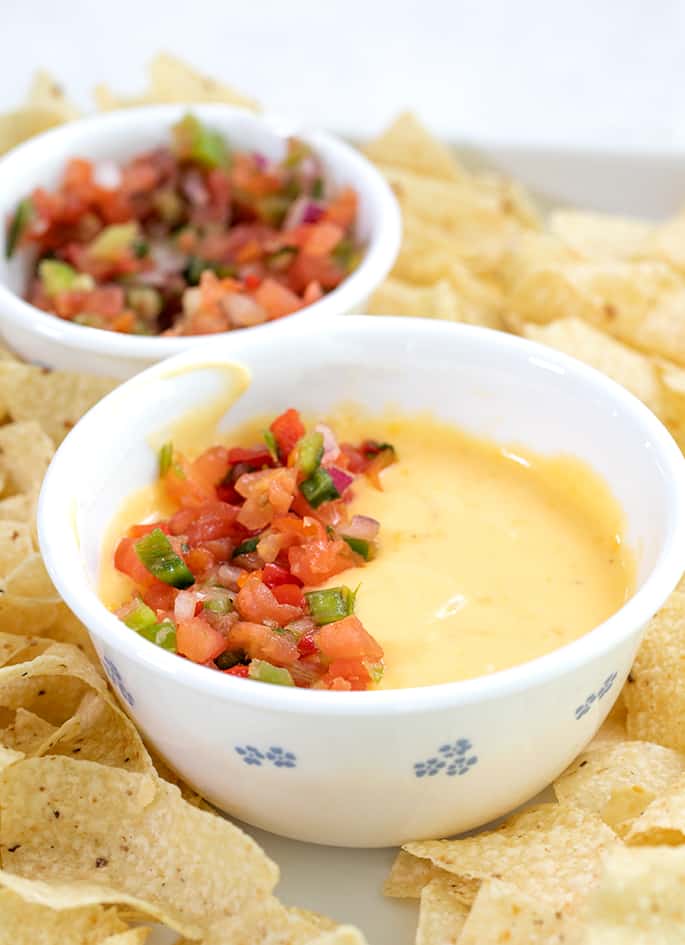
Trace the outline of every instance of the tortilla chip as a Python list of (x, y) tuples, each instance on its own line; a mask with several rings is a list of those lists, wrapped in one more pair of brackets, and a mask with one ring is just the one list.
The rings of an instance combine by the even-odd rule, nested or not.
[(33, 544), (30, 526), (25, 522), (8, 520), (0, 521), (0, 579), (6, 577), (20, 565), (24, 559), (33, 553)]
[(417, 174), (450, 181), (460, 181), (468, 177), (466, 170), (459, 164), (453, 152), (423, 126), (416, 116), (410, 112), (402, 112), (379, 137), (366, 144), (362, 150), (372, 161), (383, 164), (395, 165), (409, 170)]
[(14, 719), (10, 726), (0, 732), (0, 742), (3, 746), (28, 755), (37, 754), (58, 728), (34, 713), (19, 707), (16, 711)]
[(305, 919), (314, 925), (321, 931), (333, 930), (337, 928), (337, 923), (328, 917), (317, 912), (297, 907), (289, 906), (288, 910), (291, 914), (299, 916), (301, 919)]
[(489, 880), (482, 885), (464, 925), (462, 934), (458, 941), (459, 945), (484, 945), (488, 943), (506, 943), (510, 945), (581, 945), (582, 934), (579, 922), (573, 915), (532, 899), (515, 886), (498, 880)]
[(625, 834), (633, 822), (657, 796), (669, 789), (685, 772), (685, 756), (675, 751), (645, 741), (629, 741), (582, 753), (554, 783), (554, 791), (560, 803), (598, 814), (611, 828), (621, 835)]
[(685, 843), (685, 775), (649, 804), (639, 818), (635, 820), (626, 836), (626, 843), (633, 845), (657, 845), (661, 844), (678, 845)]
[(226, 820), (203, 812), (183, 801), (178, 789), (150, 775), (138, 774), (90, 762), (53, 756), (22, 760), (7, 767), (0, 776), (0, 847), (4, 869), (27, 878), (66, 883), (77, 880), (103, 883), (123, 893), (145, 900), (149, 905), (177, 917), (177, 924), (207, 926), (223, 917), (239, 914), (252, 899), (269, 893), (278, 879), (278, 870), (253, 841)]
[(237, 915), (221, 920), (210, 927), (203, 937), (201, 945), (282, 945), (308, 945), (320, 935), (321, 927), (296, 911), (283, 906), (275, 897), (269, 896), (252, 903)]
[(671, 219), (652, 228), (646, 236), (640, 249), (641, 254), (646, 258), (663, 260), (678, 271), (685, 272), (685, 212), (681, 212)]
[[(29, 522), (33, 519), (35, 507), (35, 496), (30, 494), (18, 494), (0, 499), (0, 521), (12, 520), (25, 522)], [(0, 481), (4, 476), (4, 470), (0, 469)]]
[(151, 930), (142, 926), (109, 936), (98, 945), (144, 945), (149, 935)]
[(477, 282), (468, 272), (455, 266), (453, 273), (454, 282), (461, 279), (461, 293), (445, 278), (430, 286), (417, 286), (389, 277), (369, 301), (368, 310), (371, 314), (423, 317), (479, 325), (486, 327), (501, 327), (501, 321), (497, 311), (485, 294), (478, 298), (478, 288), (470, 283)]
[(107, 110), (147, 104), (186, 104), (219, 103), (239, 106), (255, 111), (259, 110), (258, 103), (229, 86), (223, 84), (197, 71), (181, 59), (165, 53), (160, 53), (152, 60), (148, 68), (149, 87), (142, 95), (133, 97), (119, 97), (104, 85), (98, 85), (93, 92), (99, 110)]
[(0, 156), (25, 141), (45, 131), (62, 124), (64, 120), (57, 110), (40, 106), (25, 106), (19, 109), (0, 115)]
[(26, 101), (26, 105), (50, 109), (61, 116), (62, 121), (68, 121), (80, 117), (79, 111), (67, 98), (61, 85), (46, 71), (41, 69), (34, 73), (32, 81)]
[(25, 652), (32, 644), (34, 640), (39, 638), (28, 637), (5, 633), (0, 632), (0, 668), (6, 665), (17, 656)]
[(655, 370), (660, 384), (661, 406), (659, 416), (668, 427), (671, 433), (682, 450), (685, 449), (685, 369), (659, 359), (655, 361)]
[(630, 737), (650, 741), (680, 751), (685, 751), (685, 618), (685, 591), (675, 591), (660, 612), (653, 618), (644, 637), (623, 692), (627, 711), (627, 729)]
[(682, 945), (685, 925), (685, 849), (656, 848), (650, 849), (617, 849), (607, 858), (599, 886), (589, 901), (586, 936), (582, 945)]
[(389, 897), (396, 898), (419, 898), (424, 887), (432, 881), (446, 878), (446, 872), (428, 860), (412, 855), (404, 850), (400, 850), (395, 859), (389, 875), (384, 884), (384, 894)]
[(311, 941), (310, 945), (367, 945), (366, 940), (359, 930), (351, 926), (340, 926), (334, 931), (328, 932)]
[(456, 945), (460, 940), (461, 931), (470, 909), (464, 902), (459, 888), (454, 889), (449, 879), (434, 879), (424, 887), (421, 893), (419, 918), (415, 945)]
[(626, 728), (626, 709), (622, 696), (620, 696), (595, 736), (585, 750), (587, 752), (627, 742), (629, 738)]
[(40, 368), (14, 362), (0, 362), (0, 401), (14, 421), (37, 421), (49, 437), (58, 444), (86, 411), (116, 386), (116, 381), (107, 378), (63, 372), (50, 372)]
[(404, 849), (412, 855), (430, 860), (435, 866), (453, 873), (467, 886), (476, 882), (503, 877), (538, 902), (557, 908), (563, 908), (581, 899), (596, 880), (602, 855), (619, 841), (612, 830), (595, 814), (551, 804), (532, 808), (514, 816), (496, 830), (457, 840), (415, 842), (404, 845)]
[(10, 484), (14, 491), (22, 493), (30, 492), (38, 487), (42, 481), (45, 472), (54, 453), (54, 444), (36, 421), (28, 420), (21, 422), (8, 424), (0, 428), (0, 466), (8, 475)]
[(554, 210), (548, 217), (548, 230), (556, 236), (579, 258), (597, 262), (624, 259), (633, 259), (639, 256), (645, 241), (650, 233), (651, 226), (644, 221), (616, 215), (610, 215), (570, 209)]
[(0, 945), (87, 945), (99, 945), (111, 935), (126, 931), (127, 927), (118, 916), (115, 909), (96, 905), (67, 910), (58, 910), (28, 902), (9, 889), (2, 889), (0, 893)]
[(657, 370), (649, 357), (633, 349), (579, 318), (570, 316), (542, 325), (531, 323), (523, 323), (521, 333), (524, 337), (552, 347), (580, 360), (607, 375), (640, 398), (653, 412), (660, 414), (662, 410), (662, 394)]

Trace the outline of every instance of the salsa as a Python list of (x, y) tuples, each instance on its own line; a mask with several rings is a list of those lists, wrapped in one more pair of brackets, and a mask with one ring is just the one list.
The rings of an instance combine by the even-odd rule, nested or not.
[(135, 584), (135, 594), (116, 612), (127, 626), (162, 648), (229, 675), (280, 685), (339, 690), (363, 690), (380, 681), (383, 671), (383, 650), (354, 614), (357, 591), (344, 584), (321, 586), (348, 569), (362, 567), (377, 556), (380, 523), (371, 517), (349, 514), (356, 479), (363, 475), (380, 490), (382, 471), (397, 460), (392, 444), (367, 439), (356, 445), (338, 442), (332, 430), (323, 423), (308, 431), (297, 410), (290, 408), (275, 419), (263, 433), (262, 443), (210, 447), (191, 462), (167, 442), (159, 452), (160, 485), (177, 510), (167, 519), (132, 526), (116, 546), (113, 565)]
[(6, 253), (9, 259), (21, 246), (37, 251), (25, 298), (41, 309), (80, 325), (142, 335), (199, 335), (253, 326), (294, 313), (337, 287), (358, 265), (364, 249), (354, 236), (358, 198), (350, 187), (336, 189), (327, 180), (321, 162), (307, 145), (296, 138), (287, 139), (285, 158), (273, 162), (259, 153), (232, 151), (226, 139), (189, 113), (171, 129), (170, 144), (135, 156), (122, 165), (71, 158), (56, 190), (37, 189), (21, 202), (8, 223)]

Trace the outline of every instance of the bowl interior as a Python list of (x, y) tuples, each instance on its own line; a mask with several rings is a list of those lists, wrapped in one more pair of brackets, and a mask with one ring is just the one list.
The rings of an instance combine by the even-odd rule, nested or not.
[[(356, 402), (371, 411), (393, 406), (411, 412), (426, 410), (471, 432), (491, 437), (504, 444), (521, 445), (545, 454), (571, 454), (585, 461), (606, 480), (625, 513), (627, 539), (638, 559), (638, 584), (642, 586), (654, 568), (682, 514), (682, 496), (674, 476), (677, 449), (655, 418), (627, 393), (592, 370), (544, 348), (490, 331), (400, 319), (384, 319), (350, 316), (327, 328), (284, 332), (268, 346), (255, 337), (244, 337), (238, 361), (249, 370), (252, 380), (248, 389), (223, 417), (221, 426), (224, 430), (259, 413), (276, 413), (291, 405), (319, 415), (342, 403)], [(157, 454), (150, 442), (173, 419), (202, 406), (226, 389), (226, 361), (235, 361), (235, 347), (223, 358), (221, 341), (155, 366), (113, 393), (81, 421), (63, 444), (48, 476), (50, 503), (41, 502), (41, 538), (48, 563), (57, 562), (61, 586), (76, 594), (84, 584), (96, 587), (103, 534), (125, 497), (157, 476)]]
[[(234, 150), (256, 151), (273, 160), (281, 159), (285, 153), (285, 138), (296, 135), (309, 144), (322, 160), (327, 178), (334, 186), (353, 185), (360, 196), (356, 235), (361, 242), (369, 243), (379, 229), (380, 207), (373, 179), (375, 172), (357, 152), (324, 134), (302, 130), (278, 119), (255, 115), (243, 109), (219, 105), (167, 106), (133, 109), (85, 120), (61, 127), (37, 137), (0, 162), (0, 220), (5, 220), (16, 208), (18, 202), (38, 187), (53, 188), (59, 183), (67, 161), (73, 157), (83, 157), (95, 161), (122, 161), (135, 155), (168, 143), (171, 126), (190, 110), (224, 135)], [(16, 253), (10, 261), (5, 258), (5, 226), (0, 237), (0, 283), (18, 295), (23, 296), (32, 259), (29, 252)]]

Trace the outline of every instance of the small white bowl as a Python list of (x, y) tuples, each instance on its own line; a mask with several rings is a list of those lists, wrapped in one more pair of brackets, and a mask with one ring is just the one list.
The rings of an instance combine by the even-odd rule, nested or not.
[[(37, 136), (0, 158), (0, 329), (8, 345), (23, 358), (53, 368), (125, 378), (166, 357), (202, 344), (208, 336), (178, 337), (147, 337), (123, 334), (81, 326), (40, 310), (23, 299), (30, 262), (29, 253), (18, 251), (10, 261), (5, 258), (5, 221), (20, 201), (39, 186), (50, 188), (58, 184), (68, 158), (79, 156), (90, 159), (119, 161), (167, 142), (171, 126), (188, 110), (224, 134), (236, 150), (255, 150), (274, 160), (283, 157), (287, 136), (298, 135), (321, 158), (329, 180), (337, 186), (350, 185), (359, 193), (358, 237), (367, 245), (360, 266), (335, 289), (317, 302), (288, 317), (287, 323), (320, 321), (328, 316), (363, 310), (370, 295), (389, 273), (400, 247), (401, 219), (396, 199), (382, 176), (362, 154), (341, 140), (323, 132), (302, 130), (273, 116), (257, 115), (240, 108), (224, 105), (166, 106), (129, 109), (72, 122)], [(268, 336), (277, 328), (275, 322), (227, 333), (231, 343), (247, 330)]]
[[(533, 796), (558, 775), (594, 735), (621, 689), (645, 626), (675, 586), (685, 567), (685, 460), (664, 427), (636, 398), (601, 374), (557, 352), (503, 333), (424, 320), (349, 316), (320, 326), (298, 320), (277, 336), (248, 332), (222, 339), (151, 368), (114, 391), (84, 417), (62, 444), (47, 474), (38, 511), (41, 548), (52, 579), (70, 607), (88, 627), (112, 683), (142, 731), (173, 768), (219, 807), (254, 825), (300, 840), (348, 846), (392, 846), (412, 838), (445, 836), (483, 824)], [(343, 693), (291, 689), (236, 680), (166, 653), (127, 629), (99, 600), (96, 589), (103, 533), (125, 497), (157, 476), (157, 458), (146, 438), (173, 418), (204, 403), (221, 388), (222, 375), (216, 364), (237, 359), (251, 371), (252, 385), (224, 418), (224, 429), (259, 413), (278, 413), (286, 404), (321, 414), (351, 397), (371, 411), (392, 404), (407, 411), (426, 410), (469, 431), (550, 454), (565, 453), (580, 457), (605, 479), (625, 513), (627, 540), (638, 557), (638, 588), (630, 601), (598, 628), (556, 651), (511, 669), (468, 681), (412, 689)]]

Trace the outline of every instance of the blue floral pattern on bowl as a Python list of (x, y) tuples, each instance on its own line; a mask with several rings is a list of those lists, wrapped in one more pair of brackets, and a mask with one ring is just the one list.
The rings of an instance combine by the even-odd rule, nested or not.
[(117, 690), (126, 703), (131, 707), (136, 703), (133, 696), (126, 686), (118, 668), (110, 658), (106, 656), (102, 659), (106, 671), (112, 684)]
[(575, 712), (575, 717), (578, 721), (587, 714), (595, 703), (602, 699), (612, 688), (617, 677), (617, 673), (613, 672), (607, 676), (599, 688), (595, 691), (590, 693), (582, 704), (576, 707)]
[(415, 762), (414, 767), (414, 773), (417, 778), (432, 777), (441, 772), (448, 776), (462, 776), (469, 772), (478, 762), (478, 756), (472, 753), (472, 743), (467, 738), (461, 738), (453, 742), (443, 744), (438, 749), (436, 754), (423, 761)]
[(253, 745), (237, 745), (235, 750), (245, 764), (249, 766), (261, 766), (270, 764), (278, 768), (295, 768), (297, 765), (297, 758), (295, 754), (279, 746), (270, 746), (269, 748), (261, 750)]

